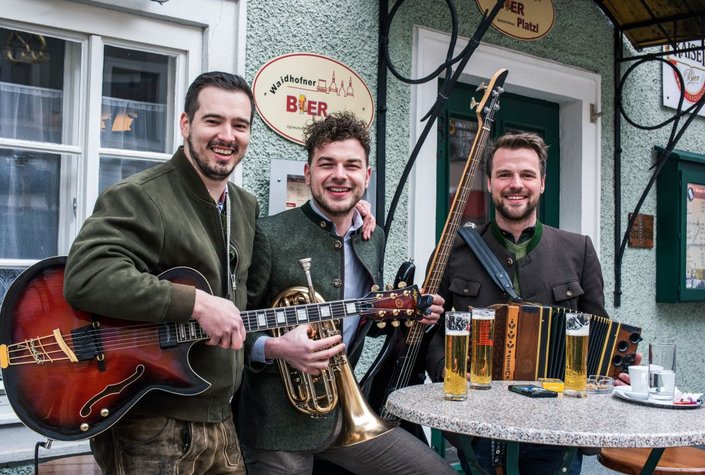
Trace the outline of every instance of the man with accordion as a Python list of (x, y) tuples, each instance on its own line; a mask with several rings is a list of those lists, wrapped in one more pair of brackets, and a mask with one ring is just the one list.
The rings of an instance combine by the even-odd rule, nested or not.
[[(603, 279), (599, 260), (589, 237), (557, 229), (541, 223), (537, 218), (537, 206), (545, 186), (547, 146), (541, 137), (528, 132), (503, 135), (496, 140), (486, 159), (487, 188), (490, 193), (495, 213), (494, 219), (476, 230), (507, 273), (511, 282), (510, 288), (501, 289), (488, 273), (466, 242), (458, 236), (453, 246), (444, 275), (439, 287), (439, 293), (445, 300), (445, 309), (465, 309), (509, 302), (512, 294), (520, 296), (522, 301), (572, 309), (595, 315), (608, 316), (604, 306)], [(522, 474), (556, 473), (561, 464), (563, 448), (536, 444), (520, 444), (519, 467)], [(492, 474), (503, 463), (501, 444), (487, 439), (475, 438), (472, 445), (480, 467)], [(439, 330), (429, 345), (426, 362), (430, 377), (436, 381), (443, 380), (444, 356), (444, 332)], [(571, 473), (580, 473), (581, 458), (578, 454), (571, 468)], [(468, 474), (469, 467), (465, 455), (459, 451), (460, 460)], [(454, 442), (453, 434), (446, 434), (450, 441)]]

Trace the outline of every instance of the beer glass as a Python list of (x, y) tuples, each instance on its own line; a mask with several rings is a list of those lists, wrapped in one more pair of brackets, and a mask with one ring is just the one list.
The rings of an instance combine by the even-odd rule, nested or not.
[(470, 334), (471, 316), (471, 312), (462, 312), (453, 311), (445, 313), (445, 361), (444, 384), (444, 398), (447, 400), (461, 401), (466, 399), (467, 395), (467, 368), (468, 350)]
[(472, 310), (471, 339), (470, 378), (470, 387), (473, 389), (490, 389), (492, 376), (493, 350), (495, 315), (495, 310), (486, 308), (476, 308)]
[(587, 397), (587, 362), (589, 327), (589, 314), (574, 312), (566, 313), (566, 365), (564, 395), (576, 397)]
[(674, 396), (675, 382), (676, 345), (671, 343), (650, 343), (649, 348), (649, 397), (658, 400), (672, 401)]

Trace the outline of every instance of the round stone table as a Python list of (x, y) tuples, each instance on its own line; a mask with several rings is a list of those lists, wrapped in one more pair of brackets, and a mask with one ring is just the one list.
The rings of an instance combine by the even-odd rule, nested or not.
[[(387, 400), (387, 409), (398, 417), (426, 426), (467, 435), (499, 439), (514, 442), (524, 442), (575, 447), (639, 447), (662, 448), (652, 452), (656, 463), (664, 448), (705, 444), (705, 408), (676, 409), (651, 407), (626, 401), (609, 394), (589, 394), (587, 398), (571, 398), (560, 395), (556, 398), (532, 398), (508, 391), (508, 384), (521, 384), (515, 381), (493, 381), (491, 390), (468, 390), (467, 401), (444, 401), (442, 383), (427, 384), (407, 387), (393, 392)], [(508, 457), (516, 450), (508, 445)]]

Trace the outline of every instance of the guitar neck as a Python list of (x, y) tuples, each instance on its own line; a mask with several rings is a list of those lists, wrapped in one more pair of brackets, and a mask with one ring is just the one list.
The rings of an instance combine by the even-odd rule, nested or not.
[(471, 189), (480, 161), (486, 147), (490, 131), (489, 125), (483, 124), (477, 134), (463, 172), (442, 233), (437, 246), (423, 286), (426, 292), (433, 294), (437, 293), (444, 272), (446, 267), (451, 249), (470, 195)]
[[(267, 309), (244, 311), (240, 313), (246, 332), (263, 331), (278, 328), (310, 323), (315, 323), (359, 315), (363, 310), (369, 310), (371, 306), (366, 299), (351, 299), (345, 300)], [(173, 323), (169, 324), (174, 332), (176, 341), (180, 343), (203, 340), (210, 338), (194, 319), (184, 323)]]

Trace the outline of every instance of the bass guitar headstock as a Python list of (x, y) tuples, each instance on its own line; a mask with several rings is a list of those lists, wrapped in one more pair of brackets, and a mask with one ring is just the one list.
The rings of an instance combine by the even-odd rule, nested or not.
[(473, 98), (470, 105), (471, 109), (475, 110), (477, 117), (479, 127), (485, 127), (489, 128), (491, 122), (493, 122), (495, 113), (500, 109), (499, 100), (500, 95), (504, 92), (503, 86), (508, 73), (508, 69), (499, 69), (492, 77), (486, 86), (484, 82), (479, 85), (476, 92), (485, 91), (479, 103)]

